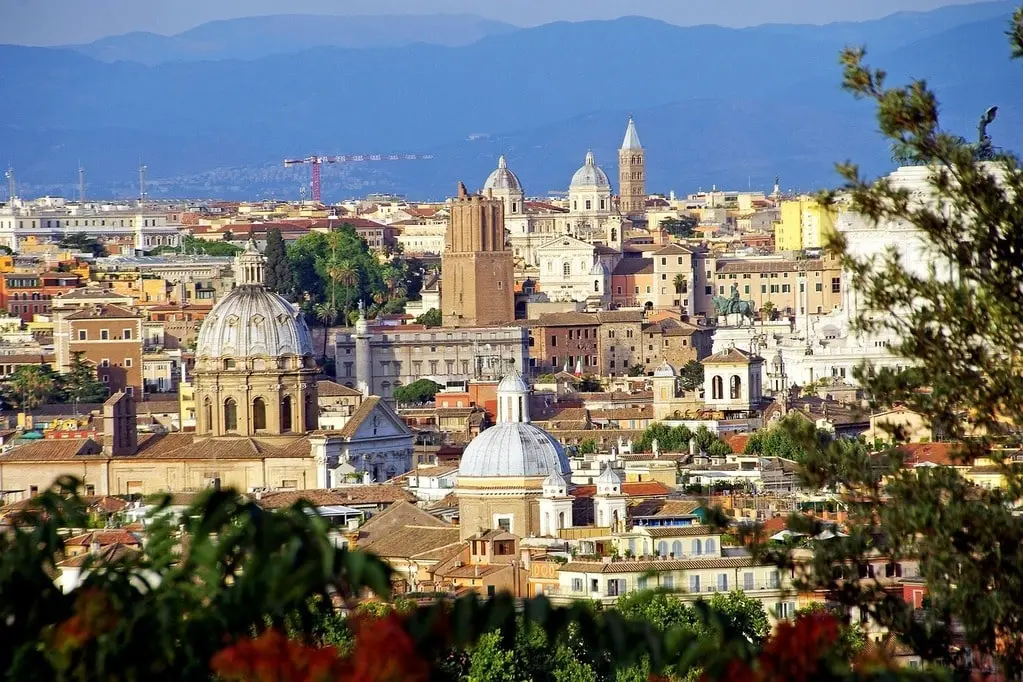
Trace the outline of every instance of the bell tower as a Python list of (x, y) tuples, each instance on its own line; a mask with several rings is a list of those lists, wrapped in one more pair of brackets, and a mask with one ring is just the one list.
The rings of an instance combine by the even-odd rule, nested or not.
[(441, 304), (442, 319), (446, 326), (469, 327), (507, 324), (514, 320), (514, 293), (513, 258), (511, 250), (506, 246), (504, 222), (504, 202), (489, 195), (469, 194), (464, 185), (459, 182), (458, 195), (451, 201), (449, 222), (445, 238), (445, 248), (442, 259)]
[(619, 151), (619, 178), (620, 212), (626, 216), (636, 216), (645, 214), (646, 193), (645, 186), (645, 152), (640, 142), (634, 122), (630, 115), (622, 146)]

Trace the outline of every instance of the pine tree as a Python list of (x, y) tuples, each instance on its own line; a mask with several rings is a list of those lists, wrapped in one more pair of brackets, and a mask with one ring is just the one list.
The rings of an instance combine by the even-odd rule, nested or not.
[(100, 402), (106, 399), (108, 393), (107, 388), (96, 376), (94, 367), (84, 361), (84, 353), (80, 351), (75, 351), (72, 356), (67, 373), (61, 375), (58, 384), (67, 402), (82, 403), (91, 403)]
[[(1023, 300), (1019, 284), (1023, 279), (1023, 174), (1017, 157), (984, 144), (985, 124), (975, 144), (939, 127), (937, 99), (922, 80), (889, 89), (884, 72), (866, 67), (862, 48), (844, 52), (845, 89), (876, 104), (880, 131), (908, 155), (929, 168), (926, 191), (919, 197), (885, 180), (866, 180), (852, 164), (839, 165), (851, 209), (879, 227), (906, 224), (920, 234), (930, 267), (922, 270), (890, 253), (873, 260), (858, 256), (840, 234), (832, 241), (867, 311), (888, 311), (879, 315), (864, 312), (856, 323), (861, 332), (888, 332), (900, 339), (890, 350), (906, 361), (904, 370), (860, 368), (855, 374), (872, 398), (872, 410), (901, 403), (958, 443), (954, 456), (968, 464), (981, 454), (994, 460), (1003, 480), (998, 488), (981, 487), (954, 467), (907, 468), (897, 446), (872, 454), (844, 447), (841, 438), (822, 446), (808, 432), (800, 436), (807, 453), (803, 474), (810, 485), (844, 489), (849, 538), (815, 543), (814, 559), (797, 587), (802, 592), (815, 592), (844, 607), (858, 607), (926, 659), (965, 670), (986, 656), (995, 659), (1006, 679), (1017, 679), (1023, 670), (1023, 521), (1015, 512), (1023, 495), (1023, 471), (1003, 453), (1017, 449), (1023, 421)], [(910, 567), (926, 583), (927, 607), (918, 610), (861, 568), (879, 557)], [(1010, 35), (1015, 57), (1023, 57), (1023, 11), (1016, 10)], [(789, 528), (815, 535), (820, 524), (793, 516)], [(791, 560), (784, 551), (777, 554), (779, 566)]]
[(266, 264), (265, 284), (270, 289), (286, 296), (291, 295), (293, 288), (293, 281), (282, 234), (279, 228), (274, 227), (267, 231), (267, 243), (265, 251)]

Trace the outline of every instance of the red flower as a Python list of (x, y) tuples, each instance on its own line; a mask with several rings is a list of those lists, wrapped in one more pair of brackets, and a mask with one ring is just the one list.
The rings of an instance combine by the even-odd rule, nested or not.
[(774, 634), (768, 641), (758, 659), (759, 664), (758, 677), (762, 680), (784, 680), (792, 682), (807, 682), (817, 674), (824, 658), (839, 639), (840, 630), (838, 621), (832, 615), (816, 613), (799, 617), (795, 622), (786, 622), (779, 624)]
[(119, 616), (106, 594), (98, 588), (89, 588), (78, 593), (74, 606), (74, 615), (57, 625), (54, 635), (53, 644), (58, 651), (65, 652), (83, 646), (97, 636), (114, 629)]
[(294, 640), (290, 640), (276, 630), (269, 630), (254, 638), (243, 638), (214, 655), (210, 664), (212, 671), (225, 680), (239, 682), (329, 682), (341, 676), (341, 664), (336, 651), (333, 647), (311, 647)]
[(355, 643), (351, 654), (346, 661), (346, 679), (355, 682), (422, 682), (429, 679), (430, 666), (416, 651), (415, 644), (404, 627), (404, 619), (394, 611), (380, 617), (360, 615), (353, 616), (351, 626), (355, 636)]

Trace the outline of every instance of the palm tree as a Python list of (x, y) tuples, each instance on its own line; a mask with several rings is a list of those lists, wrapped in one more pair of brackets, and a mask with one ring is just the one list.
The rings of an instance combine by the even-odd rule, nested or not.
[(26, 411), (30, 411), (47, 402), (52, 398), (56, 390), (56, 383), (52, 371), (48, 371), (41, 366), (22, 366), (14, 373), (7, 382), (3, 392), (6, 399)]
[(687, 279), (683, 273), (677, 273), (674, 277), (673, 282), (676, 292), (676, 294), (680, 296), (680, 308), (684, 306), (681, 296), (683, 291), (687, 288)]
[(343, 309), (345, 316), (347, 316), (351, 287), (357, 282), (359, 273), (357, 267), (348, 260), (342, 260), (328, 267), (328, 273), (334, 283), (339, 283), (345, 286), (345, 291)]
[(776, 308), (772, 301), (768, 300), (761, 307), (761, 321), (763, 324), (765, 316), (769, 320), (773, 319), (773, 314)]
[(313, 311), (316, 317), (324, 327), (324, 334), (323, 351), (322, 355), (324, 362), (326, 361), (327, 339), (329, 332), (329, 327), (335, 323), (338, 317), (338, 311), (332, 302), (314, 305)]

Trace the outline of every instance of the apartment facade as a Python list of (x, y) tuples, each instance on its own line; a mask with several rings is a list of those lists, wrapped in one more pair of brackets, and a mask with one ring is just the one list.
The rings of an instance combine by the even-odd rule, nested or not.
[(98, 379), (108, 386), (111, 393), (122, 391), (140, 398), (143, 393), (143, 341), (142, 316), (128, 308), (110, 304), (80, 308), (63, 317), (68, 334), (67, 357), (73, 357), (75, 353), (82, 352), (85, 360), (95, 365)]
[(32, 321), (37, 314), (46, 315), (50, 313), (53, 298), (72, 291), (79, 286), (80, 276), (74, 273), (52, 272), (35, 273), (25, 272), (11, 272), (0, 275), (0, 308), (26, 322)]

